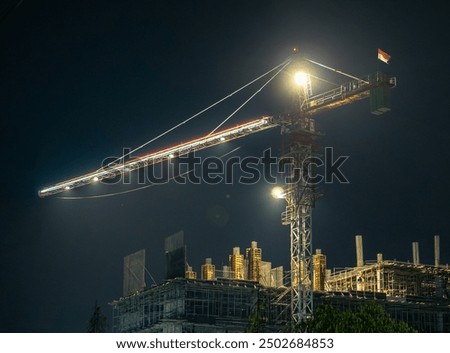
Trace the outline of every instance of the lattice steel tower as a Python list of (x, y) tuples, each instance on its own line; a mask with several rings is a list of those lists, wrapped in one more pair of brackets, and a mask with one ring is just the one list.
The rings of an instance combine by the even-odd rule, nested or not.
[(312, 95), (310, 76), (303, 71), (294, 77), (299, 86), (297, 92), (296, 100), (298, 112), (282, 116), (282, 133), (287, 135), (289, 143), (287, 152), (281, 157), (286, 166), (286, 183), (284, 197), (287, 203), (286, 209), (282, 214), (282, 225), (290, 225), (290, 234), (291, 288), (290, 292), (291, 298), (291, 305), (292, 325), (301, 322), (312, 316), (313, 308), (312, 269), (312, 209), (315, 203), (316, 196), (313, 183), (310, 179), (312, 170), (316, 166), (312, 163), (314, 140), (317, 135), (313, 117), (304, 111), (305, 104)]

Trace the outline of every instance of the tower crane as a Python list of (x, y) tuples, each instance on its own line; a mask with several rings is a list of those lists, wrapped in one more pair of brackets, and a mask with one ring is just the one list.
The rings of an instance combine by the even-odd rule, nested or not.
[[(246, 136), (277, 127), (281, 127), (282, 134), (286, 134), (289, 140), (288, 150), (283, 157), (290, 160), (287, 172), (294, 182), (279, 189), (275, 196), (286, 200), (286, 208), (282, 215), (282, 224), (290, 226), (290, 304), (292, 323), (298, 323), (311, 317), (313, 312), (312, 263), (312, 212), (316, 198), (314, 187), (307, 178), (309, 168), (314, 166), (310, 163), (315, 138), (319, 135), (315, 127), (314, 115), (370, 97), (372, 114), (379, 115), (390, 110), (379, 97), (386, 97), (388, 89), (396, 86), (396, 78), (378, 71), (364, 78), (359, 78), (345, 74), (353, 79), (333, 89), (313, 95), (310, 76), (306, 73), (294, 78), (302, 84), (298, 94), (298, 108), (291, 113), (263, 117), (186, 142), (115, 164), (111, 164), (98, 170), (43, 188), (38, 193), (39, 197), (43, 198), (83, 186), (109, 179), (149, 166)], [(341, 72), (303, 57), (301, 60), (291, 60), (297, 64), (307, 62), (321, 66), (339, 73)], [(299, 171), (304, 175), (300, 178), (292, 177)]]

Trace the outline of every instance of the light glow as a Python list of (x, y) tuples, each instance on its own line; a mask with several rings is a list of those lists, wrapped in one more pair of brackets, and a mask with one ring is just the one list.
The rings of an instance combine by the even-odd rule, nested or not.
[(308, 74), (304, 72), (300, 71), (296, 73), (295, 72), (294, 79), (295, 83), (299, 86), (303, 86), (303, 87), (307, 85), (308, 79)]
[(286, 196), (285, 192), (283, 188), (279, 186), (277, 186), (272, 189), (271, 194), (273, 198), (280, 199), (284, 198)]

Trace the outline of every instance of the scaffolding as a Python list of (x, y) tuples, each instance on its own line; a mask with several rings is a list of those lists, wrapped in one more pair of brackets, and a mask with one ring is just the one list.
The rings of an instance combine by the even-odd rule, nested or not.
[(450, 269), (442, 266), (437, 267), (435, 266), (394, 261), (378, 261), (374, 263), (368, 263), (362, 267), (348, 268), (336, 271), (326, 280), (326, 289), (330, 291), (346, 292), (356, 291), (384, 293), (388, 296), (395, 297), (416, 296), (449, 298), (450, 290)]
[(261, 287), (258, 283), (247, 281), (237, 281), (221, 279), (212, 281), (179, 278), (170, 280), (162, 284), (133, 295), (119, 299), (111, 303), (113, 310), (113, 332), (245, 332), (249, 322), (249, 318), (261, 301), (266, 303), (263, 315), (268, 318), (267, 327), (270, 332), (281, 329), (289, 320), (290, 313), (284, 309), (288, 306), (288, 302), (284, 301), (277, 303), (271, 300), (279, 289)]
[[(250, 315), (258, 309), (266, 320), (262, 332), (284, 332), (291, 323), (290, 304), (290, 287), (273, 288), (261, 286), (254, 282), (245, 281), (221, 280), (207, 281), (178, 278), (113, 302), (113, 332), (244, 332), (248, 329)], [(318, 306), (325, 302), (338, 309), (355, 311), (361, 305), (369, 301), (374, 301), (381, 305), (394, 319), (404, 321), (420, 332), (450, 332), (450, 300), (446, 298), (415, 296), (391, 297), (384, 293), (365, 291), (324, 291), (314, 293), (314, 300)]]
[[(207, 258), (201, 268), (201, 279), (196, 279), (197, 274), (185, 261), (185, 246), (181, 234), (177, 233), (166, 241), (165, 253), (171, 255), (167, 264), (170, 269), (187, 267), (184, 276), (168, 279), (164, 283), (145, 289), (141, 285), (125, 293), (122, 298), (113, 302), (113, 332), (244, 332), (252, 327), (255, 316), (263, 320), (255, 326), (258, 332), (285, 332), (288, 327), (296, 322), (292, 320), (292, 312), (299, 309), (292, 306), (292, 289), (292, 271), (283, 271), (283, 266), (272, 268), (271, 262), (262, 261), (262, 250), (258, 248), (256, 242), (251, 242), (251, 247), (246, 249), (246, 259), (238, 247), (233, 248), (233, 254), (229, 256), (229, 266), (225, 265), (222, 270), (216, 269), (211, 258)], [(413, 263), (387, 260), (379, 253), (376, 261), (364, 261), (361, 236), (356, 236), (357, 267), (330, 270), (326, 268), (326, 257), (319, 248), (312, 257), (313, 274), (312, 278), (311, 300), (317, 305), (326, 302), (339, 309), (355, 310), (369, 300), (379, 302), (394, 319), (404, 321), (419, 332), (450, 332), (450, 270), (448, 265), (441, 265), (439, 255), (439, 237), (435, 236), (435, 266), (419, 263), (417, 244), (416, 259)], [(294, 277), (305, 272), (305, 261), (300, 261)]]
[(335, 309), (355, 311), (362, 305), (368, 301), (374, 301), (382, 306), (387, 313), (394, 319), (406, 322), (410, 326), (419, 332), (424, 333), (435, 333), (450, 332), (450, 301), (447, 299), (432, 297), (417, 297), (413, 296), (399, 297), (389, 297), (382, 293), (370, 292), (350, 291), (348, 292), (315, 292), (314, 300), (318, 305), (325, 303), (332, 305)]

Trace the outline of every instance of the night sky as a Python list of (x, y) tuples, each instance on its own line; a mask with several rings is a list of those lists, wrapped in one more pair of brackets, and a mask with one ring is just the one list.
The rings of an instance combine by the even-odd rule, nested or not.
[[(317, 123), (324, 134), (319, 143), (335, 148), (335, 154), (350, 156), (342, 169), (351, 183), (320, 185), (321, 196), (313, 213), (313, 248), (320, 248), (328, 257), (328, 268), (355, 265), (354, 235), (363, 234), (365, 260), (375, 259), (379, 251), (385, 258), (412, 262), (411, 242), (419, 240), (421, 262), (433, 264), (433, 235), (441, 234), (441, 262), (450, 263), (449, 148), (448, 17), (439, 1), (411, 1), (401, 6), (391, 1), (84, 1), (4, 1), (0, 2), (0, 129), (3, 161), (0, 176), (0, 332), (84, 332), (96, 300), (110, 320), (113, 309), (107, 304), (121, 296), (123, 256), (144, 248), (147, 252), (147, 268), (158, 283), (164, 279), (164, 237), (184, 229), (189, 263), (198, 273), (205, 257), (211, 257), (218, 267), (226, 263), (234, 245), (244, 250), (255, 239), (263, 249), (263, 259), (289, 269), (289, 228), (279, 224), (284, 203), (270, 198), (271, 185), (261, 182), (254, 185), (179, 185), (171, 183), (123, 195), (97, 199), (66, 200), (55, 197), (39, 199), (38, 189), (98, 168), (105, 157), (121, 155), (123, 147), (135, 147), (185, 119), (282, 62), (295, 46), (307, 57), (360, 77), (381, 69), (397, 77), (398, 85), (392, 92), (392, 111), (378, 117), (370, 114), (368, 99), (317, 116)], [(210, 131), (257, 89), (257, 85), (152, 145), (143, 151), (184, 141)], [(288, 111), (286, 86), (281, 82), (288, 76), (281, 74), (267, 88), (229, 121), (229, 126), (265, 115)], [(279, 129), (274, 129), (204, 151), (202, 156), (221, 155), (239, 147), (234, 156), (259, 155), (270, 146), (276, 154), (283, 148)], [(99, 195), (136, 187), (93, 185), (70, 191), (71, 196)], [(379, 47), (392, 56), (388, 66), (375, 58)], [(319, 71), (322, 78), (343, 80), (330, 73)]]

